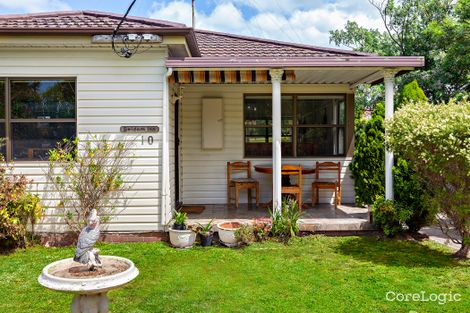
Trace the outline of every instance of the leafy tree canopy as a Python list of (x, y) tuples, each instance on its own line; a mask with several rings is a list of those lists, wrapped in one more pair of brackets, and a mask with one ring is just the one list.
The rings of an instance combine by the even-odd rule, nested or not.
[(381, 55), (410, 56), (424, 56), (426, 61), (423, 69), (409, 73), (398, 80), (398, 85), (401, 86), (416, 79), (423, 88), (432, 101), (441, 100), (447, 100), (452, 97), (464, 95), (470, 93), (470, 31), (469, 27), (470, 15), (470, 0), (405, 0), (398, 1), (390, 0), (368, 0), (379, 12), (384, 24), (385, 31), (362, 27), (353, 21), (348, 21), (343, 29), (330, 31), (330, 41), (339, 46), (346, 46), (358, 51), (374, 53)]

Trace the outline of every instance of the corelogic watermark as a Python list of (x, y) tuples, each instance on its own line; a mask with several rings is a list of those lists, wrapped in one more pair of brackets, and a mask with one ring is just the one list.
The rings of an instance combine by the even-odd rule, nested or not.
[(451, 293), (453, 292), (445, 293), (428, 293), (425, 291), (421, 291), (417, 293), (404, 293), (393, 291), (388, 291), (386, 294), (386, 300), (392, 302), (434, 302), (440, 305), (444, 305), (449, 302), (461, 302), (462, 297), (460, 293)]

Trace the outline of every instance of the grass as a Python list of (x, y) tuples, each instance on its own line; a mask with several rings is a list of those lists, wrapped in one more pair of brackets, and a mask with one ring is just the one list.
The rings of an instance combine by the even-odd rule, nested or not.
[[(135, 281), (120, 290), (109, 292), (112, 313), (169, 312), (395, 312), (467, 312), (470, 305), (470, 262), (455, 261), (451, 256), (451, 251), (442, 246), (429, 242), (418, 243), (365, 237), (335, 237), (314, 236), (294, 239), (290, 245), (268, 242), (241, 249), (215, 248), (195, 248), (188, 250), (176, 250), (163, 243), (113, 244), (100, 244), (102, 254), (123, 256), (133, 260), (141, 273)], [(73, 248), (53, 248), (35, 247), (25, 251), (19, 250), (9, 255), (0, 256), (0, 293), (2, 297), (0, 312), (68, 312), (71, 299), (70, 295), (44, 289), (36, 281), (42, 268), (50, 262), (72, 256)], [(388, 291), (404, 293), (460, 293), (463, 300), (440, 305), (435, 302), (390, 302), (384, 297)]]

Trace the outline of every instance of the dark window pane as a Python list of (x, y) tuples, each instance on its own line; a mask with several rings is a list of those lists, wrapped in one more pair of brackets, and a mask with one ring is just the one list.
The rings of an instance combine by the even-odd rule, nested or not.
[(5, 117), (5, 82), (1, 80), (0, 81), (0, 119), (4, 119)]
[(11, 113), (13, 119), (32, 119), (37, 118), (42, 119), (65, 118), (75, 118), (75, 81), (55, 81), (39, 80), (37, 81), (11, 81)]
[(58, 142), (65, 138), (74, 138), (76, 126), (74, 122), (66, 123), (54, 123), (40, 122), (38, 123), (12, 123), (12, 154), (13, 160), (48, 160), (48, 150), (56, 147)]
[(344, 125), (345, 123), (345, 103), (344, 101), (340, 101), (339, 104), (339, 125)]
[[(271, 157), (272, 153), (272, 127), (260, 127), (256, 128), (246, 128), (245, 147), (245, 156), (256, 156), (258, 157), (262, 156)], [(292, 156), (293, 151), (292, 136), (292, 128), (282, 128), (281, 133), (281, 142), (282, 154), (285, 156)]]
[(6, 137), (5, 130), (5, 124), (4, 122), (0, 122), (0, 153), (5, 159), (6, 157), (6, 148), (5, 135)]
[(344, 98), (339, 96), (334, 97), (316, 96), (299, 96), (297, 99), (297, 121), (298, 125), (321, 125), (344, 124)]
[[(263, 96), (249, 96), (245, 98), (245, 125), (249, 126), (272, 125), (272, 101), (271, 97)], [(292, 115), (292, 96), (283, 96), (281, 103), (281, 109), (282, 126), (288, 126), (292, 125), (293, 116)]]
[(339, 155), (344, 153), (344, 128), (322, 127), (311, 128), (305, 127), (297, 128), (298, 131), (297, 136), (297, 156), (324, 156)]

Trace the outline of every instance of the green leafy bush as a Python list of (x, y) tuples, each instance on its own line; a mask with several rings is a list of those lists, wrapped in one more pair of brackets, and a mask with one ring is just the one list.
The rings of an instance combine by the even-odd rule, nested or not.
[[(356, 144), (353, 163), (352, 161), (350, 168), (355, 181), (356, 203), (360, 205), (372, 204), (379, 197), (383, 197), (385, 193), (385, 171), (384, 167), (385, 147), (384, 107), (382, 103), (378, 103), (375, 107), (371, 119), (367, 120), (360, 117), (356, 121)], [(422, 180), (417, 176), (414, 170), (400, 154), (395, 153), (395, 165), (393, 169), (394, 191), (396, 201), (401, 206), (413, 212), (412, 216), (407, 222), (408, 229), (412, 232), (417, 232), (420, 228), (429, 223), (432, 219), (433, 215), (425, 201), (426, 187)], [(399, 96), (399, 101), (404, 103), (406, 101), (418, 101), (423, 99), (427, 99), (423, 91), (415, 81), (405, 85)]]
[[(465, 99), (460, 101), (451, 100), (448, 104), (443, 103), (434, 105), (426, 102), (411, 103), (398, 110), (393, 118), (386, 123), (387, 133), (386, 140), (389, 148), (408, 159), (422, 180), (426, 181), (426, 186), (432, 207), (437, 207), (441, 212), (439, 221), (446, 234), (455, 242), (461, 244), (461, 248), (455, 255), (459, 257), (467, 257), (470, 250), (470, 115), (470, 102)], [(450, 228), (455, 228), (459, 236), (452, 235)]]
[(406, 208), (402, 206), (396, 201), (391, 200), (387, 200), (383, 197), (379, 197), (374, 203), (372, 207), (373, 220), (375, 225), (384, 232), (385, 235), (391, 237), (405, 230), (405, 224), (410, 218), (412, 214), (412, 210)]
[(409, 162), (402, 158), (398, 157), (396, 161), (396, 164), (393, 168), (394, 189), (395, 201), (403, 207), (411, 212), (411, 216), (406, 222), (409, 232), (417, 232), (424, 226), (430, 224), (433, 220), (436, 212), (430, 207), (426, 197), (427, 191), (423, 182), (411, 166)]
[(299, 230), (298, 222), (301, 217), (301, 213), (298, 206), (297, 202), (293, 200), (287, 199), (289, 200), (283, 200), (281, 210), (277, 211), (271, 213), (272, 224), (271, 233), (272, 236), (284, 240), (288, 240), (292, 237), (294, 237), (298, 234)]
[[(38, 196), (27, 191), (27, 187), (32, 181), (26, 179), (24, 175), (15, 175), (11, 166), (3, 162), (3, 157), (0, 157), (0, 246), (17, 246), (24, 247), (28, 245), (33, 238), (34, 232), (34, 225), (42, 216), (43, 210)], [(30, 231), (27, 229), (30, 225)]]
[(355, 144), (354, 158), (350, 165), (350, 169), (355, 183), (356, 204), (361, 205), (372, 204), (377, 197), (385, 193), (384, 184), (385, 177), (384, 172), (385, 149), (384, 148), (384, 104), (378, 103), (375, 107), (371, 119), (366, 120), (362, 118), (356, 121)]
[(400, 105), (405, 104), (409, 102), (416, 101), (427, 101), (428, 99), (416, 80), (413, 80), (413, 81), (405, 85), (404, 86), (401, 92), (398, 96), (398, 102)]

